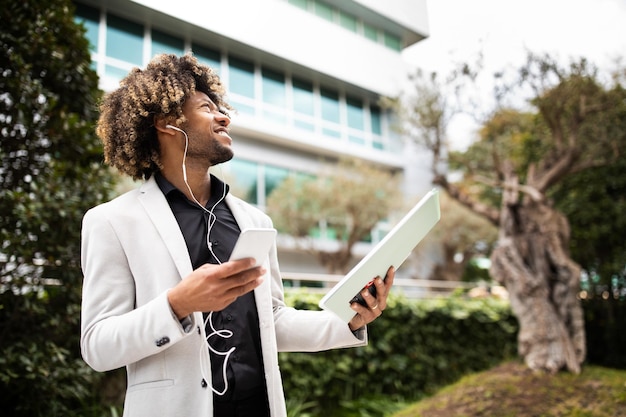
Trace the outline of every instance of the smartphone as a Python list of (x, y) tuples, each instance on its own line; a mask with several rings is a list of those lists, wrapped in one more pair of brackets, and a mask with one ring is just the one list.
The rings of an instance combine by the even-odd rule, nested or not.
[[(350, 300), (350, 304), (356, 302), (366, 307), (367, 307), (367, 304), (361, 294), (361, 290)], [(363, 288), (367, 288), (370, 294), (375, 298), (376, 298), (377, 292), (376, 285), (375, 287), (374, 281), (376, 280), (372, 280)]]
[(255, 258), (255, 267), (260, 266), (267, 257), (271, 247), (275, 240), (277, 231), (272, 228), (249, 228), (242, 231), (234, 247), (229, 260), (237, 260), (247, 258)]

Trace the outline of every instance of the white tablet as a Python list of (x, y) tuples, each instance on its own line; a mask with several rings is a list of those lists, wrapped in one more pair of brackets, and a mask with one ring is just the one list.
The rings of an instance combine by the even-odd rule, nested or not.
[(355, 313), (350, 306), (351, 301), (368, 283), (378, 276), (384, 278), (390, 266), (394, 266), (397, 270), (417, 245), (440, 219), (439, 193), (437, 189), (433, 189), (424, 196), (386, 236), (340, 281), (320, 300), (319, 306), (334, 313), (347, 323), (351, 320)]

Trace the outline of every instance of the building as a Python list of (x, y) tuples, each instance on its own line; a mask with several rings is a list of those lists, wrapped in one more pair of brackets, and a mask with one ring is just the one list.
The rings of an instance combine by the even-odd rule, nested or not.
[[(101, 79), (101, 86), (105, 91), (116, 87), (120, 79), (136, 66), (143, 67), (154, 54), (164, 52), (181, 54), (191, 49), (198, 59), (217, 69), (228, 90), (228, 99), (238, 111), (231, 126), (236, 158), (222, 168), (237, 195), (262, 208), (269, 193), (290, 173), (315, 174), (321, 159), (334, 160), (341, 156), (357, 157), (403, 175), (405, 194), (418, 196), (430, 187), (430, 176), (419, 169), (421, 157), (413, 151), (407, 152), (407, 144), (393, 131), (393, 115), (378, 105), (380, 97), (398, 95), (406, 84), (411, 67), (402, 57), (401, 50), (428, 36), (426, 0), (341, 0), (337, 1), (305, 0), (231, 0), (220, 2), (193, 0), (78, 0), (77, 19), (85, 24), (91, 47), (93, 64)], [(283, 270), (320, 272), (321, 268), (313, 260), (292, 251), (285, 239), (279, 253)], [(359, 250), (364, 254), (368, 247), (365, 243)]]

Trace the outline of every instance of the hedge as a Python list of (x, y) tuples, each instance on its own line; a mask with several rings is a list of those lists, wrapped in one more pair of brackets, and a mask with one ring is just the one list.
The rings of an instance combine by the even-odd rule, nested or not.
[[(421, 398), (469, 373), (486, 369), (516, 355), (518, 324), (507, 302), (493, 298), (471, 299), (459, 296), (425, 300), (411, 300), (391, 294), (388, 307), (380, 318), (369, 326), (369, 346), (314, 353), (280, 353), (279, 358), (290, 417), (319, 416), (381, 416), (392, 407)], [(303, 292), (289, 292), (286, 296), (288, 305), (304, 309), (316, 309), (320, 296)]]

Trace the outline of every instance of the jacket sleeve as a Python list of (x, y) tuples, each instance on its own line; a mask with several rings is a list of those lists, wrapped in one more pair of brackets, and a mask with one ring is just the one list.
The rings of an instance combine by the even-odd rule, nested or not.
[(366, 326), (353, 333), (345, 322), (331, 312), (311, 310), (299, 310), (286, 306), (284, 299), (284, 291), (277, 258), (276, 247), (270, 255), (270, 264), (271, 286), (278, 351), (288, 352), (288, 351), (311, 352), (340, 348), (364, 346), (368, 343)]
[[(81, 351), (85, 362), (97, 371), (112, 370), (138, 361), (167, 349), (183, 338), (189, 335), (189, 328), (195, 327), (194, 323), (185, 329), (173, 314), (167, 300), (167, 287), (155, 288), (155, 297), (137, 307), (136, 292), (136, 284), (119, 231), (111, 223), (107, 216), (107, 211), (101, 207), (88, 211), (83, 220), (81, 251), (81, 259), (84, 278), (82, 294), (81, 327)], [(145, 256), (157, 256), (157, 254), (145, 254)]]

